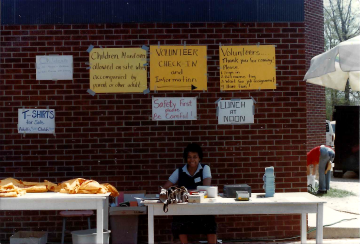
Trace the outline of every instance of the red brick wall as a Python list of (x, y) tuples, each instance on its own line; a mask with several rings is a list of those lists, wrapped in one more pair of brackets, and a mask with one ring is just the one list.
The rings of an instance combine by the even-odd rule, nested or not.
[[(325, 124), (326, 116), (326, 112), (325, 89), (322, 87), (308, 83), (306, 87), (307, 95), (307, 151), (309, 151), (315, 147), (326, 143), (326, 129)], [(306, 52), (307, 68), (309, 67), (311, 58), (323, 52), (324, 52), (324, 35), (323, 0), (305, 0), (305, 18), (306, 40)]]
[[(13, 177), (24, 180), (41, 181), (46, 179), (56, 183), (76, 177), (90, 178), (103, 182), (109, 182), (121, 190), (145, 189), (150, 193), (158, 193), (158, 187), (164, 183), (175, 168), (182, 165), (182, 149), (190, 142), (199, 142), (205, 151), (205, 162), (212, 168), (213, 182), (222, 191), (224, 184), (248, 183), (254, 192), (262, 192), (264, 167), (275, 166), (277, 192), (306, 191), (306, 84), (302, 81), (306, 68), (305, 25), (301, 23), (187, 23), (159, 24), (128, 24), (1, 26), (1, 89), (0, 112), (2, 120), (1, 127), (1, 177)], [(208, 49), (208, 91), (201, 92), (160, 91), (156, 94), (97, 94), (93, 97), (86, 92), (89, 87), (89, 73), (87, 69), (88, 55), (86, 51), (89, 45), (108, 47), (139, 47), (152, 44), (157, 45), (159, 40), (161, 45), (181, 45), (183, 40), (188, 45), (206, 45)], [(219, 92), (219, 41), (224, 45), (246, 45), (258, 43), (276, 45), (277, 75), (277, 90)], [(280, 216), (219, 216), (217, 220), (221, 239), (294, 236), (300, 233), (300, 216), (296, 215)], [(50, 241), (60, 241), (61, 219), (56, 216), (56, 211), (30, 211), (24, 212), (0, 211), (0, 240), (8, 240), (10, 234), (20, 230), (46, 230), (50, 232)], [(198, 121), (164, 121), (154, 122), (150, 120), (152, 96), (198, 96)], [(250, 125), (217, 125), (215, 101), (219, 99), (246, 98), (251, 96), (256, 100), (255, 123)], [(56, 138), (52, 135), (28, 134), (24, 137), (17, 133), (17, 110), (23, 108), (48, 108), (56, 110)], [(35, 56), (48, 54), (74, 55), (74, 81), (35, 81)], [(156, 240), (170, 240), (169, 218), (160, 223), (160, 218), (155, 218)], [(140, 230), (140, 239), (147, 240), (146, 217), (141, 217)], [(76, 219), (68, 224), (68, 229), (76, 229), (85, 224)]]

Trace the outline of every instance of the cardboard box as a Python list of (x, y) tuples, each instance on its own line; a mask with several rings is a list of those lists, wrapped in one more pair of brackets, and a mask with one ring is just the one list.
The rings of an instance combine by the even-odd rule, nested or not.
[(136, 191), (133, 191), (119, 192), (119, 196), (116, 198), (115, 203), (116, 206), (120, 206), (118, 205), (123, 202), (137, 201), (136, 198), (144, 198), (145, 194), (146, 194), (146, 190), (140, 190)]
[(204, 193), (197, 193), (199, 194), (189, 195), (188, 198), (188, 202), (191, 203), (200, 203), (204, 202), (205, 197)]
[(19, 231), (10, 237), (10, 244), (46, 244), (47, 242), (47, 238), (48, 234), (47, 232), (35, 231)]
[[(137, 244), (138, 236), (138, 228), (139, 216), (137, 215), (111, 215), (110, 218), (110, 222), (112, 227), (111, 238), (111, 243), (114, 244)], [(85, 244), (90, 244), (90, 242), (89, 242)]]
[(110, 207), (110, 211), (109, 212), (110, 216), (119, 215), (143, 215), (147, 214), (147, 207)]

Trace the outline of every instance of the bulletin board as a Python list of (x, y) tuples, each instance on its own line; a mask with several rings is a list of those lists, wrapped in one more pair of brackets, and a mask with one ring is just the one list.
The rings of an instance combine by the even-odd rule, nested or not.
[(218, 104), (218, 124), (249, 124), (254, 123), (254, 103), (252, 99), (235, 99), (231, 100), (221, 100)]
[(276, 71), (275, 50), (275, 46), (271, 45), (251, 45), (247, 46), (220, 46), (219, 50), (220, 66), (220, 90), (249, 90), (276, 89)]
[(73, 80), (73, 55), (50, 55), (48, 56), (36, 56), (36, 80)]
[(197, 120), (197, 97), (152, 97), (152, 121), (159, 121), (164, 120), (168, 121), (175, 120)]
[(90, 89), (97, 93), (130, 93), (143, 92), (147, 87), (147, 70), (145, 65), (146, 61), (146, 50), (139, 48), (93, 48), (90, 53), (89, 57), (90, 73)]
[(207, 90), (207, 46), (150, 46), (150, 90)]
[(55, 134), (55, 109), (18, 109), (18, 133), (24, 134)]

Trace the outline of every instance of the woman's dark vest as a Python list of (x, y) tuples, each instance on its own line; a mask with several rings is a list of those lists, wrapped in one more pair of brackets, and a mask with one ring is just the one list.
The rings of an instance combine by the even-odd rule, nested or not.
[[(203, 184), (203, 170), (205, 165), (201, 164), (202, 168), (193, 176), (189, 176), (185, 171), (184, 172), (181, 166), (179, 169), (179, 176), (178, 185), (179, 187), (184, 186), (189, 190), (192, 189), (196, 189), (198, 185), (199, 186), (202, 186)], [(200, 181), (199, 181), (195, 183), (195, 179), (198, 179), (196, 178), (200, 178)]]

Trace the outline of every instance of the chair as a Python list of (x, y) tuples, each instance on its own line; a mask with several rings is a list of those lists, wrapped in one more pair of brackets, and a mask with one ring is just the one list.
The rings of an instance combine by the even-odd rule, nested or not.
[(65, 228), (66, 222), (66, 218), (73, 217), (87, 217), (88, 221), (88, 228), (91, 229), (90, 218), (94, 213), (92, 210), (84, 210), (82, 211), (60, 211), (59, 215), (63, 217), (63, 222), (62, 235), (61, 244), (64, 244)]

